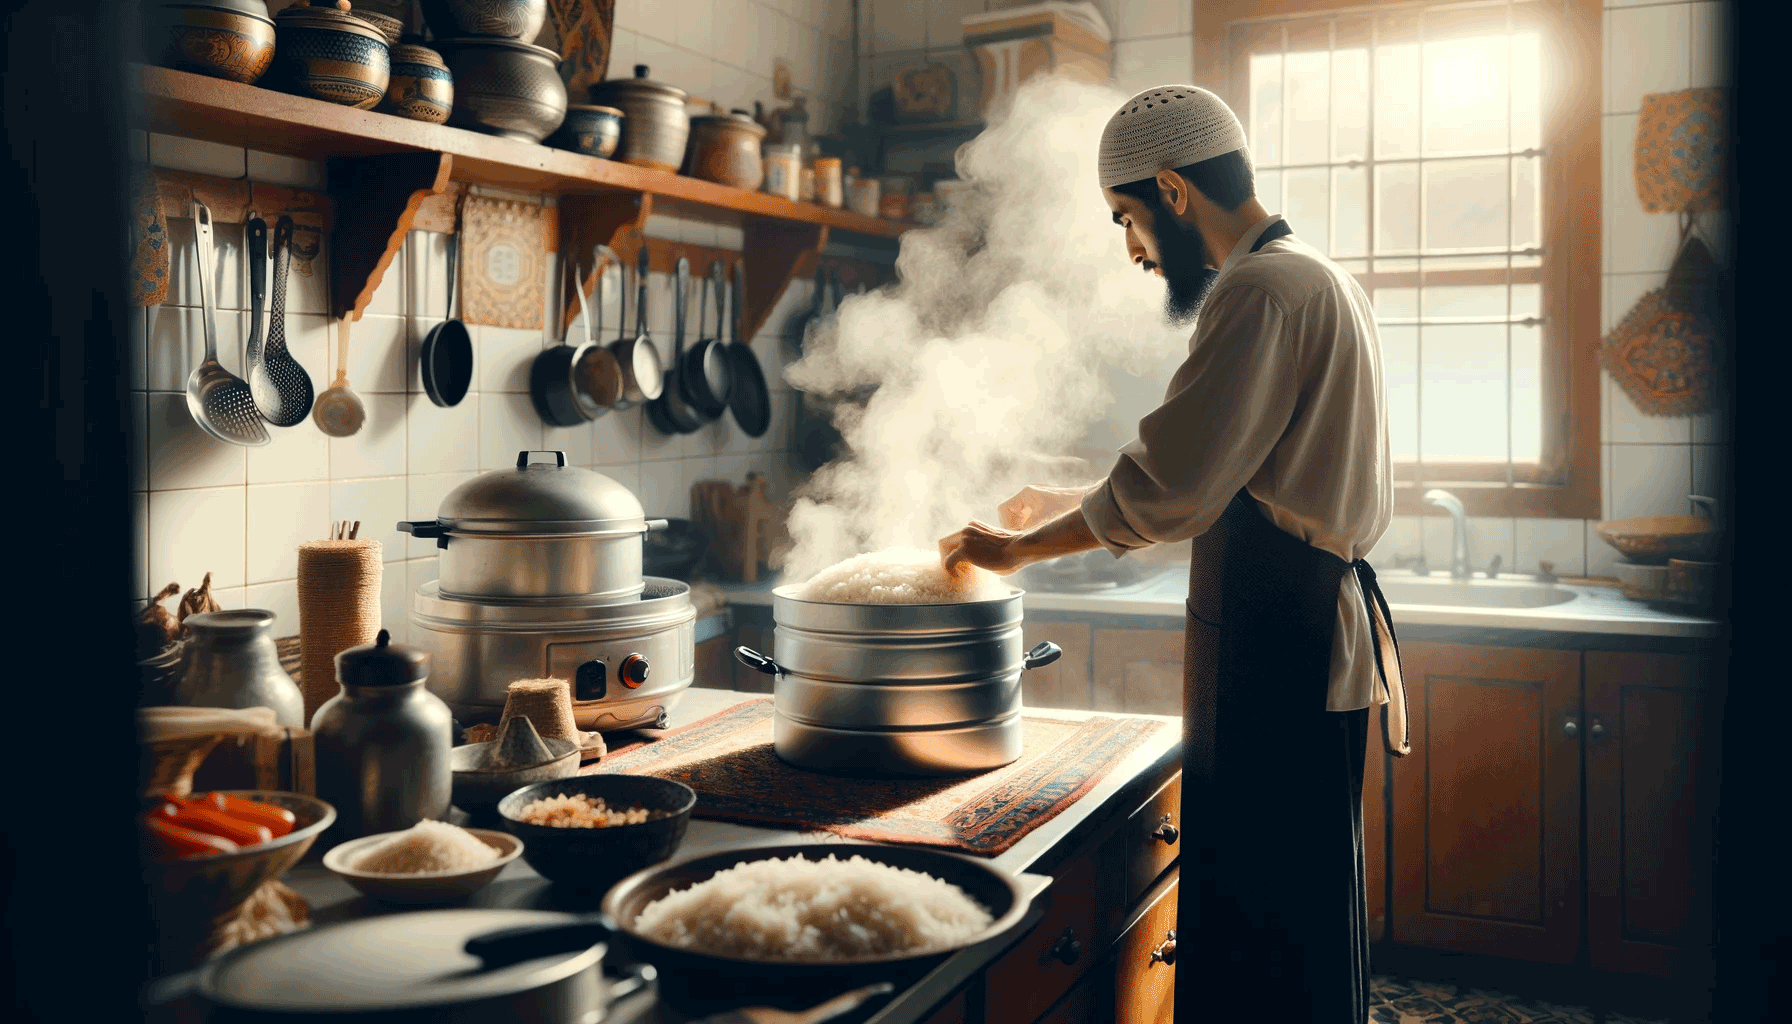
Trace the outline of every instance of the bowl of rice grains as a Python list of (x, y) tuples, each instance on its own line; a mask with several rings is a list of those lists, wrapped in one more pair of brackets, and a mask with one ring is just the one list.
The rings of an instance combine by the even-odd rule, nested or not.
[(810, 843), (707, 854), (638, 871), (611, 888), (602, 904), (603, 917), (636, 958), (657, 967), (662, 998), (687, 1012), (704, 1013), (749, 1002), (799, 1010), (847, 990), (885, 980), (904, 987), (958, 950), (995, 938), (1018, 926), (1030, 903), (1015, 876), (984, 861), (926, 848), (850, 843)]
[(524, 842), (507, 833), (481, 829), (465, 829), (443, 821), (423, 820), (409, 829), (372, 835), (339, 844), (324, 855), (323, 864), (360, 892), (376, 900), (399, 905), (432, 905), (460, 900), (485, 887), (524, 850)]
[(497, 810), (502, 826), (525, 843), (523, 858), (535, 871), (562, 887), (601, 894), (624, 876), (670, 858), (682, 842), (696, 798), (695, 792), (680, 783), (645, 775), (597, 774), (539, 783), (516, 790), (498, 802)]

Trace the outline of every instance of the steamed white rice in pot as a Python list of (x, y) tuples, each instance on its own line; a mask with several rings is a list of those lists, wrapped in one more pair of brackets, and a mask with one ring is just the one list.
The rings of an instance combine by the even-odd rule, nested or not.
[(871, 604), (928, 604), (997, 600), (1008, 596), (1011, 588), (992, 572), (966, 565), (967, 572), (947, 574), (937, 552), (920, 548), (902, 547), (859, 555), (839, 563), (817, 574), (804, 585), (800, 595), (805, 600), (834, 603)]
[(748, 959), (829, 960), (896, 954), (917, 954), (959, 946), (989, 926), (993, 916), (958, 887), (931, 875), (853, 856), (843, 861), (831, 854), (820, 862), (796, 856), (736, 864), (689, 888), (673, 891), (643, 908), (633, 924), (639, 933), (662, 944), (708, 954)]

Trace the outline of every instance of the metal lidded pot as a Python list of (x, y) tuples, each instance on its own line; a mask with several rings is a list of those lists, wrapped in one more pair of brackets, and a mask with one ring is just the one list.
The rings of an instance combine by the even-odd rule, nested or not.
[(451, 804), (453, 720), (446, 702), (425, 688), (431, 656), (417, 648), (391, 643), (389, 632), (381, 629), (375, 643), (348, 648), (335, 657), (340, 692), (317, 709), (312, 719), (317, 795), (338, 809), (334, 839), (341, 840), (409, 828), (424, 819), (444, 819)]
[(926, 776), (985, 770), (1010, 763), (1022, 755), (1022, 673), (1057, 661), (1062, 650), (1048, 642), (1022, 651), (1022, 590), (996, 600), (940, 604), (858, 604), (809, 601), (800, 597), (801, 587), (785, 586), (773, 590), (775, 660), (745, 646), (736, 650), (738, 660), (774, 678), (774, 750), (785, 762), (819, 771), (853, 771)]
[(635, 65), (633, 78), (608, 80), (588, 87), (592, 103), (618, 109), (624, 113), (620, 143), (613, 159), (677, 174), (684, 161), (691, 123), (684, 107), (689, 96), (683, 89), (648, 79), (649, 65)]
[(273, 612), (259, 609), (241, 609), (193, 614), (184, 621), (192, 637), (182, 648), (180, 672), (171, 697), (176, 705), (230, 708), (271, 707), (279, 725), (289, 728), (304, 728), (304, 699), (299, 687), (281, 666), (271, 627), (276, 617)]
[[(486, 473), (458, 487), (444, 499), (435, 520), (400, 522), (397, 528), (420, 538), (434, 538), (441, 550), (439, 584), (443, 597), (466, 599), (578, 599), (583, 603), (628, 602), (642, 594), (642, 536), (651, 526), (638, 499), (626, 487), (605, 475), (566, 464), (565, 452), (519, 452), (515, 468)], [(553, 455), (553, 463), (531, 461), (536, 454)]]

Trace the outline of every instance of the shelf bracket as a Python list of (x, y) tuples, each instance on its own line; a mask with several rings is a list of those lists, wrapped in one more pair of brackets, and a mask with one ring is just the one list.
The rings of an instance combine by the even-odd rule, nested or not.
[[(626, 260), (634, 251), (624, 254), (620, 240), (644, 226), (652, 209), (653, 194), (624, 192), (592, 195), (564, 195), (559, 200), (559, 250), (562, 261), (570, 259), (580, 264), (589, 259), (595, 246), (599, 244), (608, 245)], [(578, 307), (570, 293), (560, 296), (563, 312), (560, 334), (564, 334), (576, 318)], [(601, 267), (592, 264), (577, 285), (590, 295)]]
[(334, 320), (349, 314), (358, 321), (384, 277), (425, 201), (448, 188), (453, 158), (445, 153), (410, 153), (330, 160), (329, 187), (338, 209), (330, 246), (331, 310)]
[(752, 262), (747, 265), (743, 302), (744, 340), (753, 340), (764, 326), (778, 300), (793, 279), (813, 271), (814, 261), (827, 244), (829, 232), (827, 226), (754, 218), (745, 225), (744, 252), (751, 254)]

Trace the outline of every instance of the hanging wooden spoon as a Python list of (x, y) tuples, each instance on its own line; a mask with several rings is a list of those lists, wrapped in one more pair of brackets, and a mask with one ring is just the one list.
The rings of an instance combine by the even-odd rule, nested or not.
[(321, 431), (332, 437), (347, 437), (356, 434), (365, 423), (365, 405), (347, 382), (346, 363), (348, 352), (350, 312), (337, 323), (338, 337), (337, 373), (333, 382), (316, 400), (313, 409), (313, 418)]

